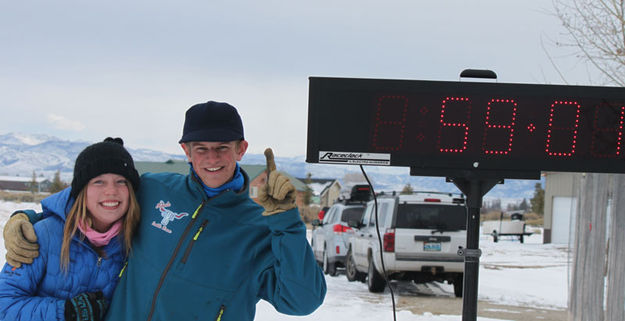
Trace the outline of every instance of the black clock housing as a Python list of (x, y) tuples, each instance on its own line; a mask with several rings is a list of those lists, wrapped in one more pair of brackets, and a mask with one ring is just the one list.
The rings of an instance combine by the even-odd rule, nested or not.
[(625, 173), (625, 158), (623, 137), (625, 114), (625, 88), (610, 87), (519, 84), (503, 83), (426, 81), (311, 77), (309, 87), (308, 132), (306, 162), (315, 163), (360, 164), (411, 167), (413, 174), (447, 176), (464, 171), (502, 172), (513, 173), (537, 173), (545, 171)]

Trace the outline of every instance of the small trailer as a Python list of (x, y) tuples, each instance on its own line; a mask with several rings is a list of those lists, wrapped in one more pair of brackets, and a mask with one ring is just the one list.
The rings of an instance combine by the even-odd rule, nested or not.
[(492, 235), (494, 242), (498, 242), (499, 238), (502, 236), (517, 236), (520, 242), (524, 244), (524, 237), (532, 234), (532, 232), (526, 232), (525, 227), (525, 223), (523, 219), (523, 214), (517, 213), (512, 214), (510, 220), (503, 220), (504, 213), (502, 212), (499, 220), (484, 221), (482, 224), (482, 233)]

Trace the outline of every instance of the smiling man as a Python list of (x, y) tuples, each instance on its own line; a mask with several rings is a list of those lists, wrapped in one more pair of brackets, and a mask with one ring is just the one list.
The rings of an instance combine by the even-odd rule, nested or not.
[[(179, 142), (190, 163), (190, 173), (186, 176), (168, 173), (143, 175), (139, 196), (143, 217), (134, 241), (133, 253), (116, 291), (106, 320), (253, 320), (256, 303), (261, 299), (267, 300), (280, 312), (295, 315), (303, 315), (313, 312), (323, 301), (326, 289), (324, 276), (317, 264), (307, 241), (305, 228), (294, 202), (295, 190), (286, 177), (276, 171), (271, 149), (267, 151), (268, 183), (261, 191), (261, 207), (249, 198), (249, 179), (238, 163), (246, 152), (248, 143), (244, 138), (242, 121), (236, 109), (227, 103), (209, 102), (192, 106), (186, 113), (183, 134)], [(163, 209), (167, 211), (170, 218), (166, 231), (151, 224), (161, 219)]]
[[(190, 162), (190, 174), (184, 175), (171, 173), (143, 174), (138, 195), (142, 218), (133, 240), (133, 251), (120, 274), (121, 278), (105, 320), (146, 320), (150, 321), (183, 320), (253, 320), (257, 302), (261, 299), (268, 301), (280, 312), (292, 315), (304, 315), (313, 312), (323, 301), (326, 291), (325, 278), (315, 259), (306, 237), (306, 228), (295, 205), (295, 190), (288, 178), (277, 171), (271, 149), (266, 150), (268, 176), (267, 183), (259, 192), (260, 206), (249, 197), (249, 179), (238, 163), (246, 152), (249, 143), (245, 142), (241, 118), (235, 108), (229, 104), (210, 101), (192, 106), (186, 113), (183, 135), (179, 142)], [(19, 249), (12, 249), (8, 253), (26, 253)], [(18, 256), (10, 260), (23, 262)], [(5, 239), (15, 237), (5, 234)], [(12, 218), (7, 225), (14, 223)]]

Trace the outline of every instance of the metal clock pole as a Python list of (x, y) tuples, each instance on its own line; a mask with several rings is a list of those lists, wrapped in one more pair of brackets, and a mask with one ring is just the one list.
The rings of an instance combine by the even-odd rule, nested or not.
[(462, 321), (476, 321), (477, 315), (479, 260), (481, 253), (479, 245), (480, 212), (483, 196), (498, 183), (502, 183), (504, 179), (485, 179), (477, 177), (477, 175), (466, 175), (471, 177), (451, 178), (447, 178), (447, 182), (453, 182), (467, 197), (467, 236), (466, 249), (458, 249), (458, 254), (464, 257), (465, 266), (464, 271), (463, 290)]

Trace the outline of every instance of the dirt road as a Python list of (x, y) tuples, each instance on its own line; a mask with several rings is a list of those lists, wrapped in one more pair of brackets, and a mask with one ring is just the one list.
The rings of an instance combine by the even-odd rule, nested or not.
[[(498, 319), (520, 321), (533, 321), (537, 320), (546, 321), (567, 321), (567, 312), (560, 310), (550, 310), (527, 307), (522, 307), (494, 304), (480, 301), (478, 304), (478, 317), (486, 317)], [(416, 314), (421, 314), (428, 312), (435, 314), (452, 315), (462, 315), (462, 298), (432, 297), (412, 297), (400, 296), (396, 302), (398, 308), (411, 311)]]
[[(395, 291), (396, 310), (408, 310), (416, 314), (431, 313), (435, 315), (462, 315), (462, 298), (455, 298), (451, 292), (434, 283), (422, 284), (416, 284), (408, 282), (393, 282), (393, 287)], [(538, 320), (543, 321), (567, 321), (567, 311), (530, 307), (514, 306), (490, 303), (485, 301), (478, 301), (478, 317), (485, 317), (497, 319), (517, 321), (534, 321)], [(365, 298), (373, 303), (380, 303), (381, 296), (372, 295)], [(388, 289), (383, 293), (386, 298), (390, 295)], [(392, 308), (393, 307), (389, 307), (389, 312)]]

